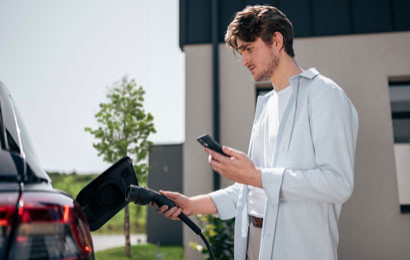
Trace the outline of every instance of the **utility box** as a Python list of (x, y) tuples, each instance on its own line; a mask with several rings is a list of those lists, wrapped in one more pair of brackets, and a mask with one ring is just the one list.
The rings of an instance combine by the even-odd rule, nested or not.
[[(151, 170), (148, 176), (148, 186), (149, 188), (157, 191), (164, 190), (174, 191), (182, 193), (182, 154), (183, 144), (170, 144), (168, 145), (154, 145), (153, 149), (149, 156), (149, 163)], [(155, 244), (166, 245), (183, 245), (182, 222), (170, 220), (156, 213), (156, 209), (149, 205), (147, 215), (147, 242)]]

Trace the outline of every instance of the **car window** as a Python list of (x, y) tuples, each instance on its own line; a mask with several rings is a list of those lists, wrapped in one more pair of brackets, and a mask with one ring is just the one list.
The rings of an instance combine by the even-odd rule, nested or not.
[(28, 181), (34, 180), (38, 178), (48, 180), (46, 181), (51, 182), (49, 178), (41, 166), (40, 166), (38, 158), (33, 146), (28, 132), (26, 128), (22, 117), (16, 105), (14, 99), (10, 98), (12, 102), (16, 116), (17, 122), (19, 128), (21, 141), (22, 143), (22, 148), (24, 152), (26, 160), (29, 164), (27, 169)]
[[(18, 181), (19, 176), (18, 174), (19, 170), (17, 165), (19, 164), (13, 159), (19, 159), (17, 158), (13, 158), (13, 156), (7, 151), (0, 150), (0, 182)], [(0, 139), (2, 143), (2, 147), (4, 147), (4, 138), (0, 138)], [(2, 127), (2, 118), (0, 114), (0, 127)]]
[(8, 129), (6, 129), (6, 133), (7, 139), (9, 146), (10, 150), (18, 154), (22, 153), (21, 152), (20, 148), (16, 141), (13, 137), (11, 133), (10, 133)]
[(35, 156), (36, 154), (34, 151), (33, 146), (29, 137), (29, 135), (21, 116), (21, 115), (16, 105), (14, 100), (11, 97), (11, 99), (14, 109), (18, 125), (20, 131), (20, 135), (21, 141), (23, 145), (23, 150), (27, 157), (27, 154), (30, 154), (30, 156)]
[[(12, 129), (15, 125), (14, 116), (9, 114), (11, 110), (10, 105), (4, 92), (0, 90), (0, 140), (2, 149), (7, 149), (7, 142), (10, 148), (8, 149), (20, 155), (20, 149), (9, 129)], [(0, 150), (0, 182), (12, 180), (17, 180), (18, 172), (19, 172), (14, 161), (13, 163), (13, 156), (8, 152)], [(11, 124), (10, 128), (7, 127), (7, 124)]]
[[(1, 111), (3, 128), (2, 129), (2, 136), (4, 133), (5, 140), (8, 145), (10, 150), (18, 154), (21, 154), (20, 139), (19, 140), (18, 130), (12, 104), (11, 103), (7, 89), (1, 83), (0, 95)], [(6, 148), (6, 145), (1, 147)]]
[(5, 144), (5, 137), (3, 133), (4, 133), (3, 130), (4, 132), (4, 127), (2, 115), (1, 110), (1, 98), (0, 101), (0, 147), (3, 149), (5, 149), (6, 145)]

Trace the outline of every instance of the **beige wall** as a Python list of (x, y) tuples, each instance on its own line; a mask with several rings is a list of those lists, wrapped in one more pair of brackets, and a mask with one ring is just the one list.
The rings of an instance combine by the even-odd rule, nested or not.
[[(213, 185), (212, 172), (208, 164), (206, 155), (199, 144), (196, 142), (196, 138), (203, 133), (213, 133), (212, 108), (212, 49), (210, 45), (198, 45), (185, 48), (186, 64), (186, 132), (185, 142), (183, 148), (183, 193), (189, 196), (212, 192)], [(200, 242), (195, 234), (184, 226), (183, 237), (184, 235), (185, 259), (201, 259), (199, 254), (192, 250), (188, 245), (190, 241)]]
[[(396, 76), (410, 76), (410, 32), (375, 34), (329, 37), (295, 39), (296, 60), (304, 68), (316, 67), (320, 72), (336, 81), (346, 92), (352, 100), (359, 112), (360, 124), (356, 158), (355, 190), (351, 199), (344, 205), (340, 221), (340, 240), (339, 251), (340, 259), (407, 259), (410, 254), (410, 215), (400, 214), (395, 162), (390, 104), (388, 88), (388, 78)], [(212, 175), (204, 154), (194, 139), (204, 132), (212, 133), (212, 50), (210, 45), (185, 46), (186, 60), (186, 140), (184, 148), (184, 192), (189, 195), (211, 191), (212, 187)], [(221, 143), (247, 151), (255, 103), (255, 88), (249, 73), (241, 65), (239, 60), (221, 44), (220, 49)], [(185, 231), (185, 242), (191, 241), (190, 232)], [(185, 251), (188, 259), (195, 259), (189, 249)], [(228, 185), (229, 181), (223, 181), (223, 185)]]

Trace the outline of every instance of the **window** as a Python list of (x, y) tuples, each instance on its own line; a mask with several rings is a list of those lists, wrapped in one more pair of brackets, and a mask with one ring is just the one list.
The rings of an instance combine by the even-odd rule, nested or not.
[(410, 135), (410, 81), (394, 81), (389, 83), (389, 90), (393, 125), (394, 143), (395, 161), (399, 195), (400, 209), (401, 213), (406, 214), (410, 214)]
[(391, 83), (389, 88), (391, 105), (393, 122), (394, 138), (395, 143), (410, 143), (410, 82), (405, 83)]

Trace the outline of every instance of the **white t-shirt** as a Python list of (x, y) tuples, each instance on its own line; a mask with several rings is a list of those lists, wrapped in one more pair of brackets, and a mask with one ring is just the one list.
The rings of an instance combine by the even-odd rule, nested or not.
[[(254, 154), (255, 155), (254, 160), (256, 167), (267, 168), (272, 167), (276, 137), (281, 119), (292, 94), (292, 88), (290, 85), (279, 91), (274, 91), (271, 93), (264, 110), (262, 111), (260, 125), (256, 126), (255, 132), (254, 147), (255, 147)], [(248, 214), (257, 217), (262, 218), (264, 214), (266, 199), (266, 195), (263, 189), (252, 186), (248, 186), (249, 190), (248, 197)], [(267, 155), (273, 155), (272, 157)]]

